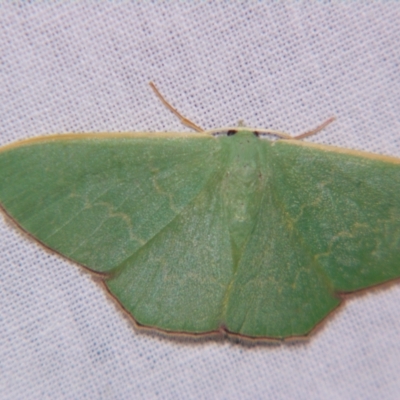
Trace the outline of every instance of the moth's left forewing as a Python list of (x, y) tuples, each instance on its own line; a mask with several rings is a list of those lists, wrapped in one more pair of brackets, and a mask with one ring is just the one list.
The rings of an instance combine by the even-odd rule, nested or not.
[[(272, 144), (267, 163), (271, 171), (263, 207), (261, 209), (256, 230), (244, 254), (238, 277), (237, 291), (232, 295), (231, 320), (232, 326), (240, 326), (243, 333), (248, 334), (257, 329), (260, 333), (264, 329), (267, 336), (296, 336), (305, 334), (331, 311), (339, 302), (338, 294), (372, 286), (400, 276), (400, 164), (399, 159), (326, 146), (303, 144), (290, 141), (280, 141)], [(250, 310), (240, 312), (242, 300), (252, 298)], [(258, 268), (257, 274), (249, 268)]]

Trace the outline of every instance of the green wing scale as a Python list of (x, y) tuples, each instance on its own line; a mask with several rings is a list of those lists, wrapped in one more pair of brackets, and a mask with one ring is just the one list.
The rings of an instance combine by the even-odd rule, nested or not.
[(245, 337), (280, 339), (306, 335), (342, 301), (340, 295), (382, 283), (400, 277), (400, 160), (393, 158), (288, 140), (271, 141), (259, 138), (247, 129), (230, 136), (198, 134), (63, 135), (27, 141), (0, 148), (0, 202), (4, 211), (23, 229), (47, 247), (95, 272), (103, 274), (104, 282), (110, 292), (139, 325), (174, 333), (203, 334), (221, 331)]

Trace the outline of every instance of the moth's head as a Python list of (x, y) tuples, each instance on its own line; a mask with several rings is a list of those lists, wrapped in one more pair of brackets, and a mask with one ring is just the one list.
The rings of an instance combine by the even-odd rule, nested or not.
[(258, 139), (270, 141), (274, 141), (278, 139), (286, 138), (290, 138), (290, 136), (282, 132), (277, 131), (268, 129), (260, 129), (250, 127), (246, 127), (242, 121), (240, 121), (238, 127), (232, 127), (220, 128), (207, 131), (205, 132), (217, 138), (231, 138), (235, 141), (239, 141), (239, 138), (246, 139), (247, 143), (251, 138), (257, 140)]
[(231, 137), (236, 139), (239, 138), (249, 138), (250, 136), (259, 137), (259, 133), (253, 130), (249, 129), (241, 128), (237, 128), (239, 129), (229, 129), (217, 131), (216, 131), (211, 134), (215, 137)]

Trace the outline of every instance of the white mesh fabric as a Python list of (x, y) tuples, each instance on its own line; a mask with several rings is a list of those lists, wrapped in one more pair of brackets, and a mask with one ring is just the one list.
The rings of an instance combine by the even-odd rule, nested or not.
[[(205, 128), (234, 125), (242, 118), (247, 125), (274, 128), (298, 134), (315, 126), (333, 114), (338, 120), (311, 141), (400, 156), (400, 3), (345, 2), (329, 5), (315, 2), (278, 4), (226, 2), (211, 5), (204, 2), (109, 2), (1, 3), (0, 11), (0, 144), (10, 143), (18, 139), (59, 132), (77, 132), (186, 130), (151, 92), (147, 82), (154, 80), (165, 95), (183, 114)], [(400, 391), (400, 287), (397, 283), (388, 289), (371, 291), (350, 301), (307, 343), (248, 347), (230, 342), (185, 343), (137, 333), (96, 283), (78, 267), (44, 250), (0, 218), (0, 399), (106, 398), (110, 399), (155, 398), (262, 398), (335, 399), (398, 398)]]

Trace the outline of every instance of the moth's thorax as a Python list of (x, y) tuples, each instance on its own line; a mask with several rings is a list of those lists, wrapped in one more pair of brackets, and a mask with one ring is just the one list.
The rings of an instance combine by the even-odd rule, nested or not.
[(221, 188), (224, 201), (225, 213), (228, 220), (229, 229), (235, 257), (239, 259), (242, 250), (257, 220), (257, 215), (262, 197), (263, 189), (265, 186), (265, 176), (261, 154), (262, 147), (259, 138), (249, 131), (239, 131), (235, 135), (224, 138), (223, 145), (226, 146), (227, 158), (227, 168), (225, 169)]
[(235, 169), (235, 173), (238, 179), (245, 181), (251, 181), (255, 172), (259, 167), (259, 163), (260, 139), (250, 131), (239, 131), (235, 134), (224, 139), (224, 145), (226, 146), (230, 164), (230, 168)]

